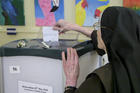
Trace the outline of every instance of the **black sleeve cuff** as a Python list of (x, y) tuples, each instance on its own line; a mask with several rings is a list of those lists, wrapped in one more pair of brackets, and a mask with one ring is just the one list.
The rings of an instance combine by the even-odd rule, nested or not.
[(76, 87), (68, 86), (66, 87), (65, 88), (65, 92), (63, 93), (74, 93), (77, 88)]

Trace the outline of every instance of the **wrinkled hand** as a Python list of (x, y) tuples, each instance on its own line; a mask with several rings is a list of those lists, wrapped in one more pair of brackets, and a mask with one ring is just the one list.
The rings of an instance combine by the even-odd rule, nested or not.
[(64, 71), (66, 78), (66, 86), (71, 86), (75, 87), (77, 83), (77, 81), (79, 74), (79, 69), (80, 71), (79, 64), (79, 60), (76, 50), (72, 48), (68, 48), (67, 51), (67, 59), (66, 61), (65, 54), (66, 53), (62, 52), (62, 58)]
[(55, 24), (53, 28), (54, 30), (58, 30), (59, 32), (59, 34), (64, 33), (68, 31), (72, 30), (74, 24), (68, 22), (62, 19), (60, 20)]

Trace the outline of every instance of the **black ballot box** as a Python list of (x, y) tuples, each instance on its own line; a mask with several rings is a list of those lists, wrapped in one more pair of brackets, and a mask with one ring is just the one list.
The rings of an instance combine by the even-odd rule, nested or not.
[(80, 70), (80, 75), (79, 77), (77, 86), (79, 86), (85, 79), (87, 75), (97, 68), (100, 67), (100, 58), (94, 50), (94, 48), (91, 41), (79, 42), (75, 40), (59, 40), (59, 42), (45, 42), (45, 43), (40, 39), (29, 39), (31, 40), (21, 39), (23, 40), (19, 40), (11, 42), (5, 45), (0, 48), (0, 93), (62, 93), (64, 92), (65, 82), (65, 76), (63, 70), (62, 62), (61, 57), (61, 52), (63, 51), (68, 52), (65, 50), (69, 47), (72, 47), (76, 49), (78, 53), (79, 58)]

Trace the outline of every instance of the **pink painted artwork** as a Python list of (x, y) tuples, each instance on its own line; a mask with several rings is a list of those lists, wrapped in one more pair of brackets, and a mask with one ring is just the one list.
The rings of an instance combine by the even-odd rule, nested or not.
[(38, 26), (51, 26), (55, 24), (57, 20), (58, 21), (60, 19), (64, 19), (64, 5), (63, 0), (57, 0), (57, 5), (56, 7), (55, 2), (56, 0), (35, 0), (35, 10), (36, 24)]

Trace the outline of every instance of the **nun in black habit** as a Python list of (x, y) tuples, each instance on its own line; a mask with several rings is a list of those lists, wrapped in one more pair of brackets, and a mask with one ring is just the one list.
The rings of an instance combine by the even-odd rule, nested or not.
[[(65, 93), (140, 93), (140, 16), (130, 9), (122, 7), (109, 7), (104, 11), (102, 16), (101, 19), (101, 30), (102, 38), (104, 42), (106, 47), (106, 51), (108, 55), (109, 63), (106, 65), (96, 70), (92, 73), (88, 75), (86, 79), (83, 83), (79, 88), (69, 87), (65, 90)], [(98, 40), (94, 37), (97, 36), (95, 31), (94, 30), (91, 36), (91, 37), (94, 43), (93, 43), (97, 48), (97, 44), (95, 44), (96, 40)]]

